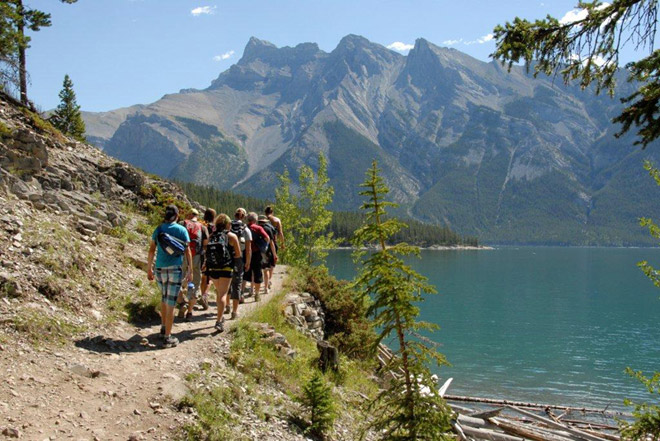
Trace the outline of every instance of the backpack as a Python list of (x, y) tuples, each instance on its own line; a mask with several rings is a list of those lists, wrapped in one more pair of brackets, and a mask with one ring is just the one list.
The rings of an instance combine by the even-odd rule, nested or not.
[(238, 220), (232, 220), (231, 223), (231, 231), (238, 237), (241, 249), (241, 251), (245, 251), (245, 240), (244, 233), (246, 226), (242, 221)]
[(265, 253), (267, 252), (269, 248), (269, 244), (265, 238), (260, 234), (253, 231), (252, 229), (253, 237), (253, 242), (261, 252), (261, 253)]
[(206, 266), (207, 270), (220, 270), (229, 267), (233, 267), (233, 256), (229, 249), (229, 241), (227, 231), (221, 231), (219, 232), (214, 232), (209, 239), (206, 249)]
[(190, 242), (191, 252), (193, 256), (201, 254), (202, 250), (202, 223), (190, 221), (185, 219), (184, 225), (188, 232), (190, 238)]
[(182, 240), (175, 237), (167, 233), (161, 231), (161, 227), (159, 226), (156, 232), (157, 239), (158, 243), (163, 250), (169, 255), (175, 257), (181, 256), (184, 254), (187, 247), (186, 243)]
[(266, 223), (261, 225), (264, 229), (272, 241), (275, 242), (276, 240), (277, 235), (277, 231), (275, 227), (270, 223)]

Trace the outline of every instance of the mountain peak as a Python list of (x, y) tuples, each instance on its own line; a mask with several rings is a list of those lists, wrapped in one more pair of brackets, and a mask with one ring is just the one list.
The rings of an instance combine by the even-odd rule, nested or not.
[(273, 44), (267, 41), (259, 39), (253, 36), (251, 37), (246, 46), (243, 53), (243, 56), (240, 61), (250, 61), (277, 50), (277, 47)]

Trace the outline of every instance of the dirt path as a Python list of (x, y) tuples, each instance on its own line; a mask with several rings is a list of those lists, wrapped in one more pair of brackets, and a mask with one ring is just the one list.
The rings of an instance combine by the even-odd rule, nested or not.
[[(78, 440), (139, 440), (172, 439), (172, 430), (193, 417), (177, 411), (173, 406), (187, 391), (185, 381), (186, 375), (198, 370), (201, 363), (211, 363), (228, 353), (230, 341), (227, 331), (219, 335), (214, 328), (216, 309), (213, 301), (208, 311), (196, 311), (194, 319), (189, 323), (176, 319), (173, 334), (179, 338), (180, 344), (175, 348), (161, 349), (158, 325), (140, 328), (125, 324), (110, 327), (101, 335), (76, 341), (75, 345), (58, 348), (41, 348), (0, 346), (0, 371), (3, 375), (0, 390), (0, 437), (10, 438), (18, 432), (20, 439), (37, 440), (73, 439)], [(239, 310), (241, 317), (268, 301), (281, 289), (286, 267), (276, 267), (271, 295), (263, 296), (259, 304), (249, 297)], [(227, 321), (231, 328), (237, 321)]]

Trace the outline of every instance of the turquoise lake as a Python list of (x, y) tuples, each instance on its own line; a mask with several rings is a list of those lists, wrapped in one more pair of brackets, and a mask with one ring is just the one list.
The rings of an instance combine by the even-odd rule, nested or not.
[[(442, 329), (431, 335), (452, 365), (434, 370), (442, 378), (455, 378), (448, 393), (475, 396), (557, 404), (621, 408), (624, 397), (649, 399), (644, 387), (623, 373), (627, 366), (647, 372), (660, 371), (660, 293), (636, 266), (637, 261), (646, 260), (660, 268), (660, 249), (564, 248), (523, 247), (472, 251), (422, 251), (421, 259), (412, 259), (408, 262), (437, 288), (438, 294), (427, 296), (421, 307), (420, 319), (440, 325)], [(356, 274), (350, 251), (337, 249), (328, 256), (328, 265), (334, 276), (349, 280)]]

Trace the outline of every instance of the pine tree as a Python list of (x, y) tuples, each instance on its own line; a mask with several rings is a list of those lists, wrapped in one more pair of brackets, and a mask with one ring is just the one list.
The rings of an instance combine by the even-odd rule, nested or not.
[(303, 386), (302, 404), (307, 407), (311, 414), (311, 424), (307, 430), (310, 435), (317, 437), (321, 439), (326, 439), (327, 434), (332, 428), (335, 417), (335, 411), (332, 396), (331, 387), (323, 381), (323, 377), (320, 372), (316, 372), (309, 382)]
[(78, 140), (84, 142), (85, 125), (81, 115), (80, 108), (76, 101), (76, 96), (73, 87), (73, 83), (67, 73), (64, 78), (63, 87), (59, 94), (60, 102), (50, 120), (54, 126), (63, 133), (73, 137)]
[(439, 395), (428, 365), (432, 362), (441, 365), (447, 362), (426, 339), (416, 334), (420, 330), (434, 331), (438, 325), (417, 321), (419, 309), (415, 304), (423, 301), (423, 293), (435, 293), (434, 288), (426, 283), (426, 279), (404, 263), (402, 256), (419, 255), (419, 249), (402, 243), (387, 247), (388, 239), (405, 226), (401, 221), (391, 218), (385, 219), (387, 207), (392, 207), (397, 205), (384, 199), (389, 190), (380, 174), (375, 160), (368, 172), (360, 194), (368, 198), (361, 208), (367, 212), (366, 222), (355, 234), (354, 245), (359, 249), (365, 246), (376, 245), (377, 250), (367, 255), (364, 251), (357, 251), (355, 259), (360, 261), (362, 268), (354, 283), (364, 296), (373, 299), (367, 313), (373, 318), (375, 327), (381, 330), (375, 345), (394, 334), (398, 347), (396, 354), (385, 368), (387, 372), (403, 372), (391, 380), (388, 386), (371, 404), (374, 419), (370, 426), (380, 435), (380, 439), (407, 441), (444, 439), (449, 428), (449, 409)]
[(287, 169), (280, 177), (280, 185), (276, 191), (276, 209), (285, 227), (286, 247), (282, 252), (283, 263), (296, 266), (309, 266), (324, 261), (328, 250), (336, 247), (338, 242), (328, 230), (333, 214), (327, 207), (332, 203), (334, 189), (329, 184), (329, 179), (327, 173), (327, 159), (320, 153), (319, 158), (319, 167), (316, 173), (308, 166), (301, 167), (299, 171), (299, 195), (294, 195), (291, 189), (291, 180)]
[[(51, 14), (27, 7), (22, 0), (3, 0), (0, 4), (0, 38), (0, 63), (2, 63), (2, 79), (13, 84), (19, 89), (21, 103), (28, 105), (27, 84), (26, 51), (30, 46), (31, 37), (25, 34), (26, 29), (37, 33), (41, 28), (51, 26)], [(63, 3), (73, 4), (78, 0), (59, 0)]]
[(605, 90), (613, 94), (617, 75), (620, 70), (619, 55), (623, 47), (630, 46), (637, 50), (647, 50), (649, 55), (626, 65), (628, 81), (637, 84), (637, 91), (622, 100), (627, 106), (613, 121), (623, 124), (617, 136), (621, 136), (633, 127), (637, 127), (640, 139), (636, 143), (645, 147), (660, 136), (660, 51), (654, 48), (658, 18), (658, 0), (608, 0), (578, 1), (578, 7), (582, 13), (574, 21), (560, 20), (551, 16), (531, 22), (517, 17), (511, 22), (496, 27), (493, 32), (497, 47), (492, 57), (508, 64), (509, 70), (514, 63), (524, 61), (528, 68), (534, 66), (534, 74), (561, 75), (566, 83), (577, 80), (582, 88), (594, 84), (596, 93)]

